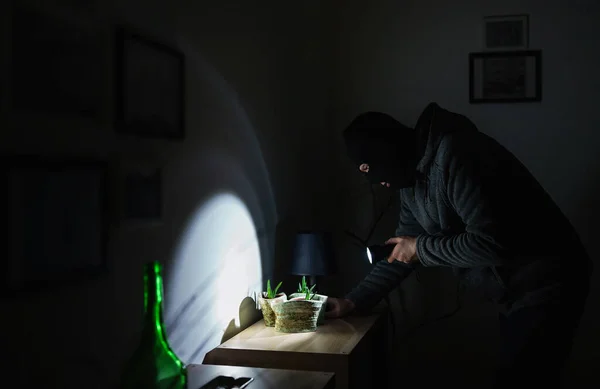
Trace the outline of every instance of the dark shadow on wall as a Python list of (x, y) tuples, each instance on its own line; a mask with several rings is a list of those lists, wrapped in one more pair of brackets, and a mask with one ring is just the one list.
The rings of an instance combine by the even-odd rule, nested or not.
[(289, 295), (289, 294), (294, 292), (293, 287), (292, 276), (290, 275), (293, 238), (294, 232), (296, 228), (295, 223), (292, 219), (288, 218), (278, 222), (275, 235), (275, 243), (274, 262), (273, 273), (268, 275), (264, 274), (265, 291), (267, 279), (271, 278), (271, 285), (280, 283), (278, 282), (283, 282), (280, 291), (284, 292)]
[(589, 174), (586, 187), (579, 191), (581, 195), (573, 216), (572, 222), (577, 228), (580, 237), (594, 265), (594, 269), (591, 278), (591, 286), (586, 305), (574, 343), (570, 361), (567, 370), (567, 382), (570, 387), (577, 387), (588, 386), (590, 382), (599, 381), (596, 372), (598, 356), (598, 350), (600, 346), (600, 335), (597, 330), (600, 320), (597, 308), (600, 297), (600, 249), (596, 243), (600, 234), (600, 226), (597, 222), (600, 218), (600, 181), (596, 178), (600, 176), (600, 160), (587, 170), (594, 173)]
[(225, 342), (258, 321), (261, 317), (261, 311), (257, 307), (256, 300), (257, 296), (252, 297), (247, 297), (242, 300), (239, 307), (239, 326), (237, 326), (234, 319), (230, 321), (221, 339), (221, 343)]
[(600, 218), (600, 185), (598, 178), (600, 175), (600, 161), (598, 161), (592, 169), (596, 172), (589, 175), (587, 181), (589, 184), (578, 193), (582, 193), (572, 220), (573, 224), (577, 227), (577, 231), (595, 265), (594, 275), (598, 273), (598, 266), (600, 266), (600, 251), (595, 244), (600, 233), (600, 224), (597, 222)]

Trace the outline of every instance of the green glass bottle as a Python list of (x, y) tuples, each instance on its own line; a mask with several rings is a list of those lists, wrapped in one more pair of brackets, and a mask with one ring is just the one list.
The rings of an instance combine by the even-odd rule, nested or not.
[(156, 261), (145, 265), (144, 278), (144, 325), (140, 343), (127, 365), (121, 380), (121, 389), (185, 389), (187, 380), (185, 366), (169, 346), (164, 328), (162, 303), (163, 295), (162, 265)]

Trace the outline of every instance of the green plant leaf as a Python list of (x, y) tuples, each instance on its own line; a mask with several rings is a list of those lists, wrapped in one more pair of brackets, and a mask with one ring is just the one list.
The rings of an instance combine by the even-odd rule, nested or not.
[(281, 282), (277, 285), (275, 289), (272, 289), (271, 286), (270, 279), (268, 279), (267, 282), (267, 298), (271, 299), (276, 297), (278, 291), (282, 285), (282, 282)]
[(313, 299), (315, 295), (314, 292), (312, 295), (308, 290), (306, 293), (305, 299), (307, 300), (311, 300)]
[(278, 291), (282, 285), (282, 281), (280, 282), (279, 283), (275, 289), (273, 293), (273, 299), (276, 295), (277, 297)]
[(269, 278), (267, 281), (267, 298), (273, 298), (271, 297), (272, 293), (270, 282)]

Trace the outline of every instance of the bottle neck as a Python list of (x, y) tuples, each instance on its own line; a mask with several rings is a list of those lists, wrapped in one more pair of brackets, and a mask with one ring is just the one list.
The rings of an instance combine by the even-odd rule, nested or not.
[(174, 354), (169, 345), (165, 330), (163, 318), (163, 290), (162, 265), (157, 262), (153, 262), (146, 265), (144, 276), (144, 310), (145, 314), (144, 323), (145, 331), (149, 331), (153, 333), (156, 341), (167, 354), (181, 366), (183, 365), (179, 358)]
[(144, 276), (144, 311), (146, 320), (155, 322), (158, 324), (162, 324), (162, 293), (163, 295), (161, 265), (155, 262), (146, 265)]

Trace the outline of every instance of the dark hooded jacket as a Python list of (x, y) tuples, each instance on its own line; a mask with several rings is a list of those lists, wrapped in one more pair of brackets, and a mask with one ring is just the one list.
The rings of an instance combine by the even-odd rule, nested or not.
[[(417, 238), (417, 256), (422, 267), (440, 266), (453, 267), (465, 283), (480, 290), (492, 301), (509, 303), (512, 309), (562, 298), (564, 291), (575, 285), (587, 282), (592, 269), (591, 261), (571, 224), (548, 194), (521, 162), (495, 140), (479, 131), (473, 123), (465, 116), (448, 111), (431, 102), (421, 115), (415, 127), (418, 160), (415, 186), (400, 189), (401, 212), (395, 236), (412, 236)], [(366, 310), (375, 305), (413, 271), (401, 263), (380, 261), (357, 287), (346, 296), (355, 303), (358, 310)]]

